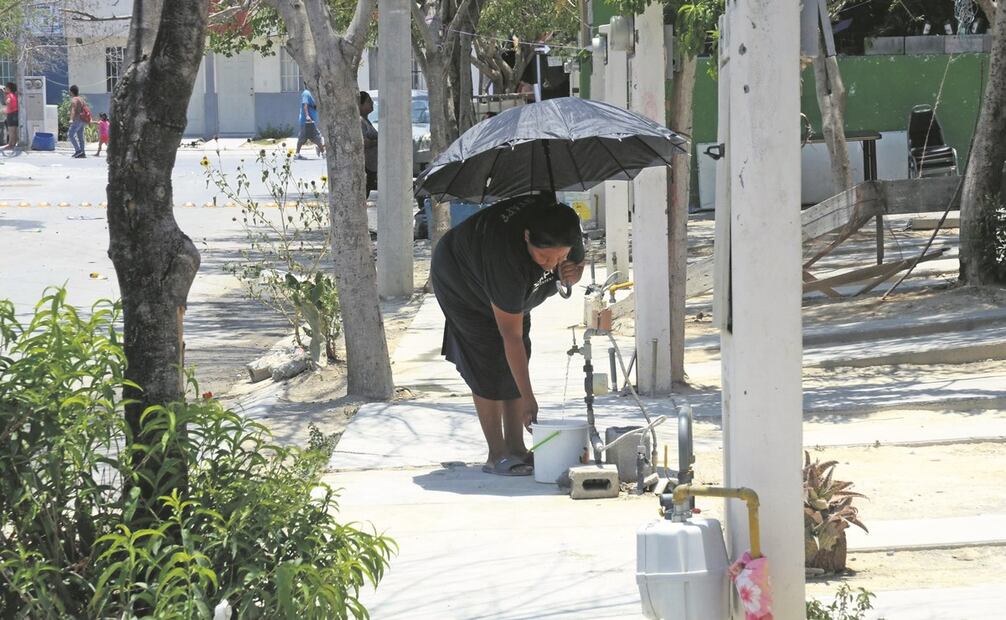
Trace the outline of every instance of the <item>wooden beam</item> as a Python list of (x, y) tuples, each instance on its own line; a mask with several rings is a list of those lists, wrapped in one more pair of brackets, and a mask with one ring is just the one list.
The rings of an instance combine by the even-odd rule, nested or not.
[(944, 212), (950, 204), (951, 210), (958, 210), (960, 206), (960, 197), (956, 187), (964, 179), (959, 176), (948, 176), (890, 181), (882, 181), (880, 193), (885, 214), (898, 214), (928, 212)]
[(878, 204), (883, 198), (876, 180), (860, 184), (801, 212), (802, 239), (806, 242), (842, 228), (855, 219), (864, 223), (880, 211)]
[[(834, 299), (841, 297), (841, 294), (832, 288), (828, 287), (823, 287), (819, 289), (829, 297)], [(804, 283), (818, 282), (818, 278), (817, 278), (807, 270), (803, 270), (802, 275)]]
[[(804, 284), (804, 293), (815, 291), (822, 291), (826, 288), (831, 288), (874, 278), (887, 273), (885, 280), (895, 273), (910, 266), (914, 259), (907, 259), (899, 261), (857, 269), (834, 276), (818, 280), (814, 282), (808, 282)], [(919, 262), (936, 259), (946, 252), (949, 248), (944, 247), (927, 253)]]

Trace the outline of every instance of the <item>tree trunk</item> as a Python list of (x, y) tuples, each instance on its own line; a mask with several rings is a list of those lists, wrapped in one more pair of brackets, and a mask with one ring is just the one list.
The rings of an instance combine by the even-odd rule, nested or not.
[(960, 279), (969, 285), (1006, 284), (1006, 258), (1003, 253), (1006, 240), (1006, 217), (1004, 203), (1006, 196), (1004, 165), (1006, 158), (1006, 19), (997, 19), (993, 34), (993, 42), (990, 58), (989, 77), (983, 98), (979, 120), (962, 189), (960, 235), (961, 239)]
[(833, 193), (838, 194), (854, 186), (849, 162), (847, 143), (845, 139), (844, 122), (846, 103), (846, 91), (842, 81), (836, 57), (827, 56), (823, 36), (819, 36), (818, 52), (814, 57), (813, 61), (817, 99), (822, 119), (822, 130), (829, 153), (833, 179)]
[(808, 555), (805, 559), (805, 566), (808, 568), (818, 568), (830, 573), (841, 573), (845, 571), (847, 562), (847, 541), (845, 531), (839, 532), (837, 540), (831, 550), (817, 549), (813, 556)]
[[(687, 153), (675, 153), (672, 159), (671, 172), (668, 178), (668, 205), (670, 297), (669, 301), (671, 338), (671, 375), (673, 383), (683, 383), (685, 379), (684, 366), (684, 354), (687, 265), (687, 225), (690, 194), (691, 150)], [(697, 61), (695, 56), (687, 56), (682, 59), (681, 69), (674, 74), (670, 99), (668, 103), (670, 110), (670, 128), (686, 135), (691, 135), (693, 130), (693, 99)]]
[(976, 0), (976, 2), (987, 18), (989, 22), (989, 31), (991, 31), (996, 21), (997, 5), (993, 0)]
[(266, 0), (282, 17), (289, 36), (287, 45), (301, 69), (304, 81), (317, 97), (320, 120), (328, 145), (326, 152), (334, 277), (343, 313), (342, 318), (346, 347), (347, 373), (347, 390), (350, 395), (385, 400), (394, 397), (394, 387), (384, 326), (379, 304), (376, 269), (366, 218), (364, 156), (356, 76), (373, 8), (373, 1), (359, 0), (351, 25), (342, 37), (334, 29), (328, 7), (322, 0)]
[[(427, 50), (425, 63), (427, 75), (434, 78), (427, 80), (430, 113), (431, 141), (431, 156), (435, 158), (449, 146), (457, 136), (456, 124), (450, 113), (450, 96), (446, 78), (447, 72), (442, 52), (436, 51), (430, 54)], [(433, 202), (431, 206), (431, 220), (428, 224), (431, 243), (431, 252), (435, 249), (439, 241), (450, 228), (450, 202)]]
[[(126, 377), (140, 388), (124, 388), (125, 416), (134, 439), (146, 443), (139, 416), (149, 407), (184, 400), (184, 358), (183, 321), (187, 296), (201, 260), (192, 240), (180, 230), (174, 218), (171, 175), (186, 122), (186, 110), (203, 53), (209, 0), (174, 0), (170, 6), (136, 0), (129, 42), (128, 68), (112, 98), (110, 141), (108, 151), (108, 199), (109, 255), (115, 268), (122, 298), (124, 325), (124, 348), (128, 363)], [(146, 502), (154, 502), (150, 485), (142, 484), (141, 493)], [(177, 487), (183, 487), (186, 473), (181, 469), (175, 472)], [(148, 465), (156, 471), (158, 463)]]
[(329, 180), (329, 200), (335, 280), (342, 308), (346, 309), (342, 316), (346, 345), (348, 392), (353, 395), (385, 400), (394, 397), (394, 387), (384, 326), (379, 304), (376, 268), (373, 257), (373, 247), (367, 227), (363, 149), (356, 82), (357, 64), (353, 62), (352, 53), (343, 42), (325, 44), (318, 40), (317, 49), (328, 51), (318, 55), (317, 82), (308, 84), (320, 95), (318, 108), (328, 144), (327, 165)]

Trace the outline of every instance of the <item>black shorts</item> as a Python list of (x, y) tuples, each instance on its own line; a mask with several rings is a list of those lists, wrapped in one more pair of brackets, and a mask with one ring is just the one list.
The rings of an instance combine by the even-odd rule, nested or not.
[(10, 127), (17, 127), (19, 123), (18, 117), (18, 113), (16, 112), (14, 113), (8, 113), (5, 122), (5, 126)]
[(321, 142), (320, 134), (319, 134), (316, 123), (305, 123), (301, 126), (298, 141), (298, 145), (302, 145), (309, 140), (319, 146), (320, 146)]

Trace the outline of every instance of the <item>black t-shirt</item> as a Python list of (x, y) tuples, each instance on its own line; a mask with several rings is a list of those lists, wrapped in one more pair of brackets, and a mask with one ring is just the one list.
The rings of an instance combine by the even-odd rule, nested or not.
[[(447, 295), (441, 301), (456, 307), (465, 307), (492, 318), (492, 304), (507, 313), (516, 314), (529, 311), (556, 292), (556, 274), (544, 270), (534, 262), (528, 252), (524, 232), (542, 197), (527, 196), (502, 201), (480, 211), (447, 233), (442, 239), (434, 262), (435, 280), (438, 296)], [(585, 254), (581, 239), (571, 250), (568, 259), (577, 263), (582, 262)]]

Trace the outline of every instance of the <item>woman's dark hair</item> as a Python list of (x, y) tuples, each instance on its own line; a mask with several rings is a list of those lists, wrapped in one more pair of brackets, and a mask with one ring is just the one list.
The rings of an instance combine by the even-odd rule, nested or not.
[(70, 95), (77, 96), (79, 93), (78, 87), (75, 85), (71, 85), (69, 88)]
[(7, 82), (5, 86), (7, 90), (13, 93), (17, 93), (17, 87), (15, 83), (13, 82)]
[(527, 229), (529, 233), (528, 241), (534, 246), (540, 248), (573, 247), (578, 244), (581, 234), (579, 217), (575, 211), (566, 204), (555, 202), (551, 196), (542, 197), (540, 204), (527, 207), (533, 210), (533, 216), (527, 220)]
[(368, 92), (364, 91), (360, 91), (359, 98), (359, 105), (363, 105), (365, 103), (369, 100), (371, 100), (371, 97)]

